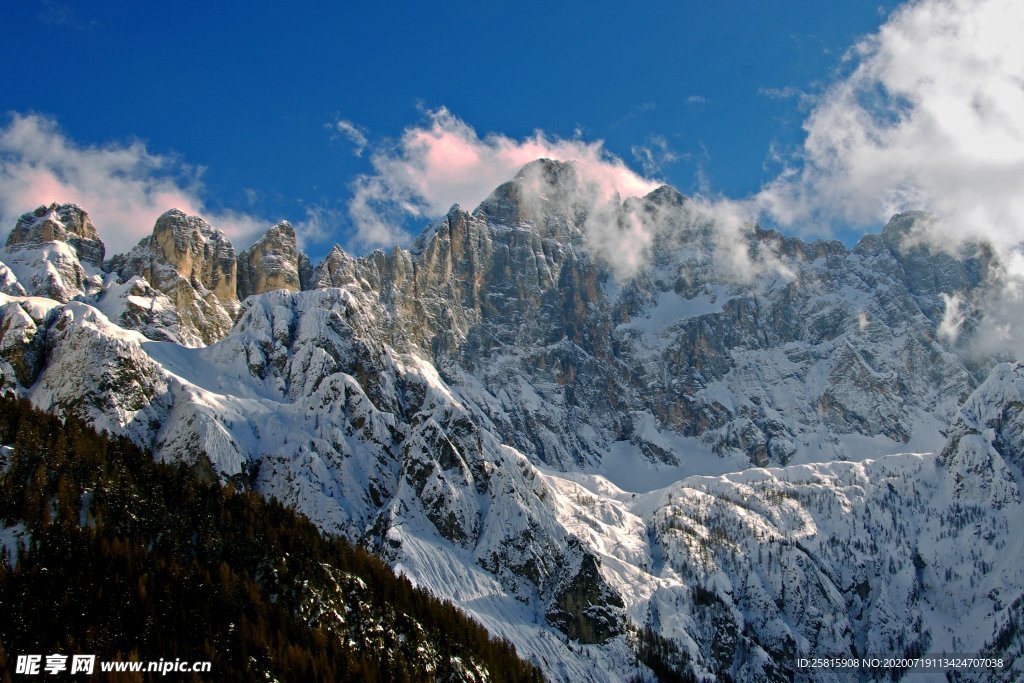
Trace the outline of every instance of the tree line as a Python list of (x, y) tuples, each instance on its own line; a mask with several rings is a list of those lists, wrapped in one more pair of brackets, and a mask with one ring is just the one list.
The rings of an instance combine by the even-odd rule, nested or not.
[(210, 660), (215, 680), (390, 681), (462, 680), (541, 681), (541, 670), (519, 658), (510, 642), (494, 637), (450, 603), (441, 601), (395, 574), (379, 558), (341, 538), (322, 534), (309, 520), (273, 500), (203, 480), (185, 464), (154, 463), (151, 455), (124, 438), (99, 433), (72, 415), (64, 419), (33, 409), (27, 401), (0, 395), (0, 444), (14, 445), (0, 483), (0, 520), (4, 526), (23, 525), (29, 540), (18, 547), (12, 562), (0, 551), (0, 672), (10, 681), (17, 654), (95, 654), (99, 660)]

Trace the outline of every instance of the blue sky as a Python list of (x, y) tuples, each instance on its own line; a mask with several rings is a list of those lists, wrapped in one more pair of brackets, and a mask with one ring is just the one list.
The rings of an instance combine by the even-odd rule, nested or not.
[[(438, 7), (415, 3), (314, 3), (303, 7), (278, 3), (104, 3), (25, 0), (8, 6), (0, 33), (0, 109), (8, 140), (0, 149), (8, 179), (0, 172), (0, 211), (5, 221), (33, 207), (11, 205), (35, 196), (14, 175), (36, 167), (32, 150), (58, 140), (61, 152), (81, 156), (86, 167), (54, 172), (63, 187), (76, 172), (89, 177), (92, 162), (147, 185), (146, 207), (128, 215), (134, 219), (179, 192), (194, 208), (231, 226), (241, 242), (252, 237), (253, 225), (286, 217), (302, 227), (307, 248), (316, 254), (335, 241), (357, 251), (376, 245), (359, 227), (351, 205), (356, 186), (397, 169), (380, 161), (407, 158), (401, 141), (408, 131), (455, 126), (484, 141), (489, 134), (516, 143), (542, 134), (544, 142), (575, 141), (585, 147), (603, 141), (602, 158), (616, 157), (641, 176), (673, 184), (685, 193), (741, 199), (751, 197), (787, 169), (800, 171), (807, 155), (805, 126), (827, 97), (869, 58), (843, 58), (852, 47), (890, 22), (895, 4), (848, 1), (683, 2), (443, 3)], [(408, 231), (429, 222), (436, 203), (432, 197), (407, 216), (392, 209), (388, 218)], [(794, 201), (760, 216), (762, 221), (787, 223)], [(869, 225), (878, 218), (847, 211), (838, 225)], [(117, 228), (114, 242), (134, 240), (150, 226)], [(123, 169), (110, 159), (119, 153), (137, 155)], [(392, 196), (388, 179), (373, 199)], [(118, 193), (112, 189), (85, 194), (101, 198)], [(964, 5), (933, 0), (918, 5)], [(4, 192), (3, 182), (22, 188)]]

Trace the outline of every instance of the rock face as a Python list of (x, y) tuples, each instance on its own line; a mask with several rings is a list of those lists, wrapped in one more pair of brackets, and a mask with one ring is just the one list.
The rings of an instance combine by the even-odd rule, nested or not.
[(65, 302), (77, 296), (98, 292), (102, 286), (99, 268), (103, 261), (105, 249), (87, 213), (78, 206), (71, 204), (51, 204), (22, 215), (8, 237), (3, 254), (3, 260), (10, 272), (1, 278), (6, 282), (5, 289), (12, 293), (16, 291), (11, 281), (16, 278), (23, 290), (30, 294)]
[(624, 632), (623, 613), (624, 604), (620, 596), (605, 582), (600, 572), (600, 560), (588, 553), (583, 555), (578, 572), (570, 584), (555, 597), (553, 609), (547, 614), (547, 621), (571, 638), (585, 644), (601, 644)]
[(45, 335), (38, 334), (40, 324), (44, 323), (46, 316), (45, 309), (4, 301), (0, 308), (0, 365), (3, 369), (0, 389), (9, 390), (18, 386), (28, 387), (33, 385), (41, 372), (45, 358)]
[[(290, 223), (285, 220), (273, 227), (257, 242), (238, 256), (238, 299), (243, 300), (249, 296), (280, 289), (293, 292), (302, 289), (303, 279), (300, 274), (300, 255), (297, 248), (295, 232)], [(309, 270), (308, 258), (304, 260), (303, 269)]]
[(116, 273), (122, 281), (139, 276), (169, 298), (180, 320), (180, 338), (188, 342), (209, 344), (223, 337), (229, 329), (238, 310), (237, 285), (237, 263), (233, 246), (223, 232), (214, 228), (201, 218), (187, 215), (176, 209), (167, 212), (158, 218), (152, 235), (143, 239), (127, 255), (115, 257), (105, 265), (106, 270)]
[(7, 239), (6, 248), (11, 251), (33, 247), (39, 247), (48, 242), (65, 242), (71, 245), (81, 262), (97, 267), (102, 265), (105, 252), (105, 248), (88, 214), (75, 204), (52, 204), (48, 207), (40, 206), (33, 212), (22, 215)]
[[(205, 319), (200, 317), (197, 324), (189, 321), (196, 318), (183, 317), (172, 298), (152, 285), (142, 277), (132, 276), (124, 282), (109, 282), (100, 293), (90, 298), (91, 303), (119, 326), (140, 332), (148, 338), (157, 341), (168, 341), (187, 346), (199, 346), (205, 343), (199, 326), (205, 324)], [(186, 313), (191, 311), (186, 307)]]
[[(406, 250), (392, 249), (353, 259), (337, 247), (315, 271), (310, 287), (355, 288), (387, 305), (394, 314), (376, 328), (395, 348), (419, 347), (459, 386), (487, 388), (478, 400), (505, 441), (555, 467), (598, 466), (604, 454), (626, 444), (667, 465), (685, 467), (678, 437), (689, 440), (691, 451), (711, 451), (725, 459), (762, 465), (847, 456), (851, 438), (870, 437), (878, 454), (907, 443), (926, 450), (940, 445), (938, 433), (983, 374), (939, 339), (938, 331), (948, 296), (975, 296), (988, 286), (991, 255), (980, 248), (960, 259), (908, 243), (901, 237), (921, 215), (897, 215), (881, 236), (868, 236), (851, 251), (838, 242), (807, 242), (754, 228), (730, 248), (716, 241), (715, 227), (670, 187), (626, 203), (611, 217), (587, 215), (586, 192), (570, 165), (544, 161), (530, 165), (470, 213), (457, 207)], [(619, 278), (595, 249), (590, 236), (598, 219), (623, 225), (635, 219), (654, 240), (650, 265), (631, 278)], [(739, 249), (747, 256), (749, 272), (741, 277), (727, 268)]]
[[(164, 284), (159, 277), (169, 274), (158, 266), (165, 263), (172, 267), (177, 277), (196, 282), (211, 293), (231, 311), (237, 310), (236, 283), (237, 268), (234, 249), (224, 233), (214, 228), (197, 216), (186, 216), (182, 211), (172, 210), (162, 215), (156, 222), (150, 244), (153, 250), (154, 262), (147, 274), (157, 279), (151, 281), (156, 287)], [(133, 262), (130, 255), (127, 264)]]
[(311, 284), (314, 274), (314, 268), (310, 261), (308, 255), (300, 251), (297, 258), (298, 266), (298, 271), (300, 286), (300, 290), (305, 291), (312, 288)]
[(311, 289), (322, 289), (334, 287), (343, 287), (356, 284), (356, 261), (351, 257), (339, 246), (335, 245), (322, 263), (318, 264), (313, 271), (309, 284)]

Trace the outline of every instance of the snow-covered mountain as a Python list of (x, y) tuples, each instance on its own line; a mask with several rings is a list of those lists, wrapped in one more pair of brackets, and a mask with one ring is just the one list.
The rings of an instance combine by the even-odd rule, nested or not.
[(87, 214), (76, 205), (52, 205), (48, 207), (41, 206), (33, 212), (24, 214), (10, 232), (3, 254), (5, 265), (0, 271), (0, 290), (10, 294), (23, 294), (28, 290), (37, 295), (65, 302), (77, 296), (99, 291), (102, 285), (100, 272), (105, 252), (105, 248)]
[[(162, 459), (186, 461), (208, 476), (229, 479), (292, 505), (324, 529), (364, 542), (413, 579), (471, 613), (559, 680), (617, 680), (648, 671), (633, 656), (644, 627), (678, 645), (677, 664), (700, 676), (759, 680), (828, 674), (795, 670), (797, 656), (1013, 650), (1024, 584), (1011, 527), (1020, 521), (1022, 369), (964, 351), (988, 288), (999, 285), (998, 257), (982, 245), (954, 256), (913, 241), (919, 214), (902, 214), (849, 250), (837, 242), (808, 242), (752, 227), (727, 240), (712, 215), (666, 186), (643, 198), (600, 205), (571, 165), (541, 159), (501, 186), (472, 213), (455, 207), (410, 246), (354, 258), (337, 247), (315, 268), (297, 248), (293, 228), (283, 222), (238, 257), (225, 235), (200, 219), (169, 210), (131, 253), (108, 260), (84, 210), (65, 204), (25, 214), (9, 237), (0, 269), (0, 389), (28, 396), (39, 406), (130, 437)], [(635, 233), (648, 239), (625, 270), (608, 247)], [(946, 305), (954, 299), (964, 320), (953, 338)]]

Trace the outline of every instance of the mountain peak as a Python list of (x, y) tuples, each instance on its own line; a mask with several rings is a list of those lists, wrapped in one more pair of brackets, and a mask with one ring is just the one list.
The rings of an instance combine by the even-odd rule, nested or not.
[(577, 224), (586, 206), (585, 198), (573, 163), (542, 158), (524, 165), (513, 179), (498, 186), (477, 208), (472, 214), (493, 224), (511, 226), (528, 225), (542, 237), (549, 237), (562, 241), (568, 241), (579, 234)]
[(254, 244), (238, 256), (238, 298), (243, 299), (249, 296), (279, 289), (290, 291), (299, 291), (301, 287), (299, 256), (294, 228), (288, 221), (281, 221), (272, 227)]
[(933, 220), (933, 216), (923, 211), (907, 211), (895, 214), (891, 217), (882, 230), (881, 237), (886, 245), (898, 252), (906, 251), (921, 243), (922, 227), (926, 225)]
[(105, 249), (87, 213), (77, 205), (53, 203), (22, 215), (8, 237), (4, 252), (4, 260), (8, 268), (3, 277), (5, 291), (17, 293), (19, 289), (29, 294), (66, 302), (77, 296), (99, 290), (102, 285), (102, 278), (98, 271), (103, 259)]
[(171, 209), (157, 218), (152, 234), (144, 238), (127, 254), (116, 256), (105, 264), (106, 270), (115, 272), (124, 283), (137, 276), (169, 298), (168, 302), (179, 322), (179, 338), (194, 343), (212, 343), (225, 335), (238, 309), (237, 286), (237, 264), (235, 251), (228, 237), (199, 216), (190, 216), (178, 209)]
[(647, 194), (644, 199), (657, 205), (675, 207), (680, 207), (690, 202), (689, 198), (670, 185), (664, 184)]
[(280, 236), (284, 239), (289, 239), (294, 241), (296, 237), (294, 228), (289, 221), (283, 219), (269, 229), (262, 239), (275, 238)]
[(159, 216), (154, 226), (154, 236), (167, 232), (172, 233), (176, 240), (198, 240), (206, 241), (211, 239), (215, 241), (224, 242), (230, 247), (230, 243), (223, 232), (213, 226), (200, 216), (194, 215), (188, 215), (180, 209), (172, 208)]
[(223, 231), (215, 228), (199, 216), (190, 216), (177, 209), (171, 209), (157, 218), (152, 237), (154, 243), (169, 264), (184, 278), (197, 280), (210, 290), (223, 302), (236, 300), (235, 284), (237, 269), (234, 247)]
[(545, 158), (540, 158), (524, 165), (517, 173), (514, 179), (527, 179), (533, 177), (543, 178), (548, 184), (555, 185), (567, 182), (575, 183), (577, 181), (575, 163)]
[(309, 280), (310, 288), (324, 288), (345, 286), (356, 281), (354, 260), (339, 245), (335, 244), (324, 260), (312, 270)]
[(21, 216), (10, 234), (6, 243), (6, 250), (11, 251), (26, 248), (38, 247), (49, 242), (65, 242), (71, 245), (80, 260), (98, 267), (102, 264), (105, 248), (87, 212), (77, 205), (69, 203), (61, 204), (53, 203), (48, 206), (41, 205), (36, 209)]

